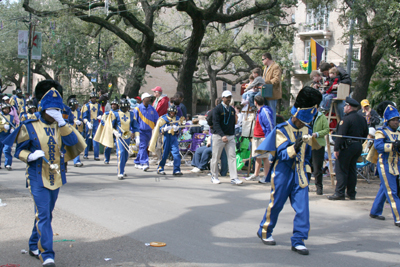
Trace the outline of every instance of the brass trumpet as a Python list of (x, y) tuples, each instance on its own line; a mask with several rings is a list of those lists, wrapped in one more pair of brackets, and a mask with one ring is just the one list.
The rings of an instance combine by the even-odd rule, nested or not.
[(123, 134), (119, 137), (118, 138), (121, 142), (121, 143), (126, 150), (127, 150), (130, 155), (134, 154), (134, 152), (130, 146), (126, 143), (125, 139), (127, 139), (131, 137), (131, 131), (125, 131), (119, 126), (118, 126), (122, 133)]

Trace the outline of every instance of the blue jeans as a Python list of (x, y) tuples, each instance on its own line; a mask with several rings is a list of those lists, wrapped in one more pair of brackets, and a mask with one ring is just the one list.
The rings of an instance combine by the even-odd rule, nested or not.
[(242, 97), (244, 100), (248, 100), (249, 102), (250, 107), (254, 107), (255, 106), (254, 104), (254, 100), (255, 96), (261, 94), (258, 92), (254, 92), (250, 91), (245, 93), (242, 95)]
[(267, 100), (267, 105), (271, 108), (273, 113), (273, 117), (274, 125), (276, 125), (276, 118), (277, 100)]
[[(205, 170), (208, 163), (212, 155), (212, 147), (203, 146), (198, 148), (197, 148), (192, 160), (192, 166), (199, 168), (201, 170)], [(226, 176), (228, 169), (227, 155), (226, 154), (225, 149), (223, 149), (220, 159), (221, 159), (221, 168), (220, 172), (221, 176)]]

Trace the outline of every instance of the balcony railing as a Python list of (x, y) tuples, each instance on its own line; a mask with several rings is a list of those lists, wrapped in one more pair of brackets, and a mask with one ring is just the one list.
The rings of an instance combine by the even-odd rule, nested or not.
[(301, 39), (305, 39), (307, 37), (311, 37), (324, 36), (322, 37), (329, 40), (332, 35), (332, 30), (331, 32), (332, 27), (331, 23), (323, 23), (319, 24), (299, 24), (298, 27), (298, 35)]

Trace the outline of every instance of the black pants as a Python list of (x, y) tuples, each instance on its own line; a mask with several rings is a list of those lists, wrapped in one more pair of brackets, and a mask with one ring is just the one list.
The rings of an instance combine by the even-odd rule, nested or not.
[(335, 164), (335, 169), (337, 182), (335, 191), (338, 196), (345, 196), (345, 191), (347, 187), (347, 194), (351, 197), (355, 197), (356, 193), (355, 189), (357, 182), (357, 173), (356, 166), (357, 160), (360, 156), (362, 151), (362, 144), (359, 142), (354, 142), (345, 149), (340, 151), (339, 156)]
[(322, 184), (323, 178), (323, 173), (322, 168), (323, 170), (323, 165), (325, 153), (325, 148), (324, 146), (317, 150), (312, 150), (312, 161), (313, 171), (313, 175), (315, 179), (315, 184), (317, 188), (322, 190), (323, 188), (323, 182)]

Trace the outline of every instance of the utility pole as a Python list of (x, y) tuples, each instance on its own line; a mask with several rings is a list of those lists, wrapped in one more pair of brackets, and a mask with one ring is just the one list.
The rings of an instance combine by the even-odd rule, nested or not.
[(29, 18), (30, 16), (29, 24), (28, 43), (28, 62), (27, 79), (27, 93), (31, 94), (31, 67), (32, 49), (32, 13), (30, 13)]
[(353, 54), (353, 32), (352, 34), (354, 27), (354, 21), (352, 18), (350, 21), (350, 28), (349, 45), (347, 63), (347, 73), (348, 73), (350, 77), (351, 75), (352, 58)]

